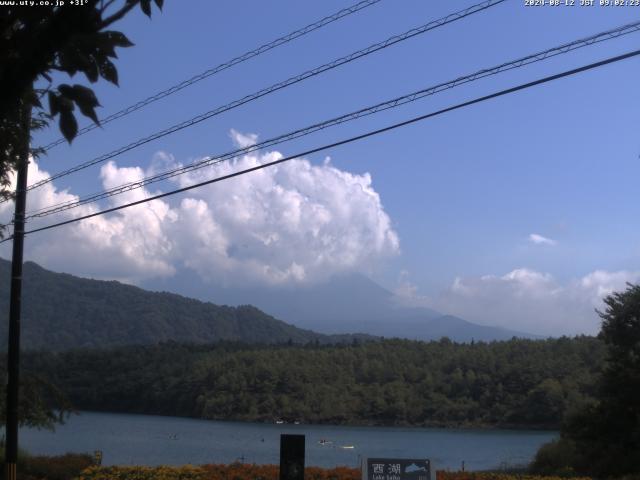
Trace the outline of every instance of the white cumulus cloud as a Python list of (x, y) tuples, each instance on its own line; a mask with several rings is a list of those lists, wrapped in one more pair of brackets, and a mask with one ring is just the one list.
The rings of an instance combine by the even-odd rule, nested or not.
[[(176, 197), (165, 198), (26, 237), (26, 257), (52, 269), (99, 278), (112, 278), (135, 283), (149, 278), (173, 275), (180, 266), (192, 269), (206, 279), (225, 284), (254, 282), (270, 284), (312, 282), (342, 271), (366, 270), (382, 259), (399, 253), (399, 241), (368, 173), (358, 175), (335, 168), (328, 162), (318, 166), (302, 158), (194, 190)], [(278, 152), (247, 155), (174, 178), (175, 185), (163, 186), (164, 190), (187, 185), (264, 163), (282, 157)], [(159, 152), (148, 167), (119, 167), (112, 161), (102, 167), (100, 175), (104, 189), (135, 180), (177, 164), (171, 155)], [(56, 189), (55, 182), (29, 192), (28, 211), (76, 198), (67, 191)], [(88, 205), (32, 222), (27, 229), (97, 211), (96, 207)], [(109, 207), (145, 198), (159, 191), (139, 189), (109, 199)], [(258, 136), (231, 131), (231, 136), (236, 144), (243, 146), (256, 142)], [(30, 183), (50, 176), (33, 161), (29, 168)], [(12, 203), (0, 204), (0, 221), (7, 222), (11, 218)], [(6, 259), (9, 255), (8, 244), (3, 244), (0, 252)]]
[(236, 147), (240, 148), (244, 148), (255, 145), (258, 139), (258, 135), (253, 133), (242, 133), (232, 128), (229, 135), (233, 142)]
[[(154, 201), (149, 203), (106, 216), (100, 216), (27, 236), (25, 240), (25, 257), (53, 270), (79, 274), (96, 278), (115, 279), (127, 282), (135, 282), (142, 278), (172, 275), (175, 270), (168, 258), (172, 240), (165, 234), (166, 226), (176, 216), (163, 201)], [(56, 188), (53, 182), (28, 192), (27, 203), (27, 213), (63, 202), (78, 200), (76, 196)], [(107, 164), (100, 170), (104, 187), (113, 185), (117, 181), (138, 180), (145, 174), (142, 169), (130, 168), (118, 170), (113, 164)], [(27, 230), (93, 213), (99, 210), (93, 205), (86, 205), (40, 219), (33, 219), (27, 223)], [(29, 165), (28, 177), (30, 183), (49, 178), (49, 174), (39, 168), (37, 163), (33, 161)], [(5, 224), (12, 218), (13, 202), (0, 204), (0, 221)], [(126, 193), (126, 201), (139, 199), (149, 193), (145, 191)], [(10, 242), (1, 245), (0, 254), (5, 258), (10, 258)]]
[(552, 275), (523, 268), (519, 268), (500, 276), (488, 275), (478, 277), (458, 278), (430, 306), (484, 325), (497, 325), (530, 333), (543, 335), (576, 334), (595, 334), (599, 330), (600, 320), (594, 309), (604, 309), (602, 298), (615, 291), (626, 290), (626, 282), (635, 283), (640, 282), (640, 272), (626, 271), (609, 272), (603, 271), (596, 271), (579, 278), (561, 284)]
[[(379, 196), (372, 186), (372, 180), (369, 174), (358, 175), (340, 170), (327, 163), (317, 166), (304, 159), (295, 160), (190, 192), (191, 197), (204, 203), (208, 207), (200, 212), (202, 222), (216, 224), (226, 239), (224, 270), (220, 272), (220, 263), (214, 258), (205, 255), (194, 258), (189, 250), (180, 255), (204, 276), (226, 274), (233, 277), (238, 269), (246, 271), (243, 275), (258, 278), (268, 282), (316, 280), (340, 271), (367, 268), (379, 258), (399, 253), (399, 241), (383, 208)], [(278, 152), (262, 155), (249, 155), (181, 176), (176, 180), (181, 187), (281, 158)]]
[(528, 238), (531, 243), (538, 245), (548, 245), (552, 246), (557, 244), (558, 243), (554, 240), (535, 233), (531, 233)]

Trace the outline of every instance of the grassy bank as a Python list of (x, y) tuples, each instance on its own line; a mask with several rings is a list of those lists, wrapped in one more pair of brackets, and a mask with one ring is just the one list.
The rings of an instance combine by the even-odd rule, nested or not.
[[(37, 456), (21, 451), (18, 464), (19, 478), (23, 480), (185, 480), (279, 480), (279, 465), (257, 465), (235, 463), (231, 464), (211, 464), (196, 466), (189, 465), (179, 466), (96, 466), (94, 457), (88, 454), (67, 454), (59, 456)], [(459, 472), (437, 471), (435, 480), (566, 480), (568, 476), (547, 476), (508, 472)], [(361, 480), (361, 473), (358, 468), (344, 467), (327, 468), (307, 467), (305, 471), (305, 480)], [(583, 477), (572, 477), (571, 480), (591, 480)], [(2, 470), (0, 479), (4, 478)]]
[[(202, 480), (278, 480), (280, 468), (276, 465), (224, 464), (212, 464), (197, 466), (188, 465), (180, 466), (102, 466), (94, 465), (92, 456), (84, 454), (68, 454), (54, 457), (25, 455), (20, 459), (19, 470), (19, 478), (25, 480)], [(567, 477), (530, 475), (501, 472), (459, 472), (437, 471), (435, 480), (567, 480)], [(305, 480), (361, 480), (361, 474), (359, 468), (343, 467), (330, 468), (308, 467), (305, 470)], [(572, 477), (571, 480), (592, 480), (586, 477)]]
[[(279, 476), (279, 466), (275, 465), (221, 464), (210, 464), (212, 465), (172, 467), (165, 466), (155, 467), (92, 467), (86, 470), (79, 476), (78, 480), (122, 480), (126, 479), (141, 480), (257, 480), (277, 480)], [(316, 467), (306, 467), (305, 472), (305, 480), (360, 480), (360, 470), (355, 468), (339, 467), (328, 469)]]
[[(85, 454), (74, 454), (70, 453), (59, 456), (42, 456), (32, 455), (25, 452), (21, 451), (19, 455), (17, 468), (18, 472), (18, 478), (21, 480), (71, 480), (76, 478), (84, 471), (94, 465), (94, 459), (91, 455)], [(0, 474), (0, 479), (4, 479), (6, 474), (3, 467)], [(0, 459), (4, 468), (4, 449)]]

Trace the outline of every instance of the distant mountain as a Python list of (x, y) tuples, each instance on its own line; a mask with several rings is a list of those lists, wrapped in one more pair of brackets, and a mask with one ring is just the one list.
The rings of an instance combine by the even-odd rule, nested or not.
[(411, 325), (408, 321), (406, 325), (407, 331), (411, 333), (406, 335), (407, 338), (430, 339), (439, 339), (443, 337), (447, 337), (458, 342), (485, 341), (494, 341), (509, 340), (514, 337), (521, 338), (535, 339), (540, 337), (529, 334), (500, 327), (478, 325), (455, 316), (449, 315), (441, 315), (439, 317), (422, 321), (417, 321)]
[(426, 340), (437, 340), (445, 336), (457, 342), (507, 340), (513, 337), (526, 338), (539, 338), (532, 335), (499, 327), (483, 326), (427, 308), (405, 306), (400, 298), (368, 278), (360, 274), (350, 274), (338, 275), (323, 283), (299, 287), (223, 288), (206, 284), (194, 274), (182, 270), (176, 277), (146, 283), (145, 287), (150, 289), (169, 290), (215, 302), (236, 305), (250, 303), (293, 325), (327, 334), (358, 332), (379, 336)]
[[(286, 342), (305, 343), (311, 341), (323, 343), (351, 342), (356, 337), (348, 335), (328, 336), (295, 327), (277, 319), (250, 305), (234, 307), (220, 306), (170, 293), (151, 292), (114, 281), (91, 280), (49, 271), (32, 262), (25, 262), (23, 278), (22, 325), (21, 345), (26, 349), (61, 350), (82, 347), (88, 348), (138, 344), (154, 344), (165, 341), (204, 343), (225, 340), (253, 343), (282, 343)], [(0, 334), (0, 349), (6, 349), (7, 335), (10, 274), (10, 262), (0, 259), (0, 316), (2, 323)]]

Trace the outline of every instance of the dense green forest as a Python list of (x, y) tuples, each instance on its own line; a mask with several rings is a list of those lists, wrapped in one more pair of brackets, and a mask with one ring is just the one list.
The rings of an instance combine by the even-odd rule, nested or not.
[(596, 376), (603, 366), (605, 348), (597, 338), (578, 337), (543, 340), (514, 340), (503, 342), (456, 344), (446, 339), (430, 343), (402, 340), (388, 340), (347, 345), (323, 346), (313, 342), (306, 345), (253, 346), (237, 344), (189, 345), (174, 343), (140, 347), (121, 347), (109, 350), (83, 350), (54, 353), (31, 353), (24, 356), (25, 368), (46, 378), (68, 395), (71, 402), (78, 409), (187, 416), (211, 419), (229, 419), (271, 422), (278, 418), (311, 423), (454, 426), (557, 428), (565, 414), (580, 407), (593, 396)]

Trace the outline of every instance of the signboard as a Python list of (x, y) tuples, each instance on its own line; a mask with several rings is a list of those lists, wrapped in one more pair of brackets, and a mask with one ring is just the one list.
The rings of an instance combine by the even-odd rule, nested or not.
[(380, 458), (367, 458), (367, 475), (366, 480), (430, 480), (430, 461), (425, 459), (402, 459)]
[(304, 480), (305, 460), (305, 435), (282, 434), (280, 446), (280, 469), (279, 480)]

